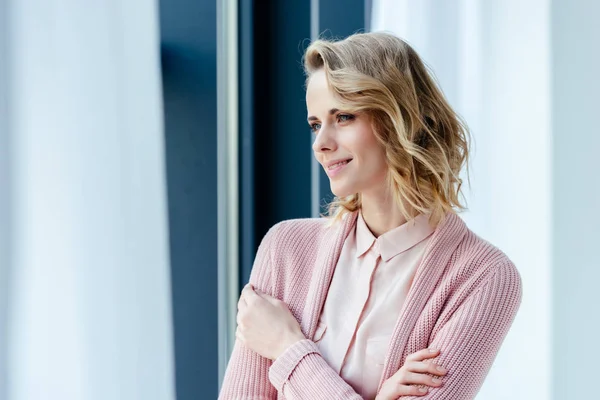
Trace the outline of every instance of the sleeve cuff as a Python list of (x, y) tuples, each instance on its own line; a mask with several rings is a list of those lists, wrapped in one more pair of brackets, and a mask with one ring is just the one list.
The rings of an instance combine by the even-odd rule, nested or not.
[(308, 339), (304, 339), (297, 342), (284, 351), (272, 364), (269, 370), (269, 378), (272, 384), (277, 390), (281, 392), (284, 384), (302, 359), (309, 354), (314, 353), (320, 354), (318, 347), (314, 342)]

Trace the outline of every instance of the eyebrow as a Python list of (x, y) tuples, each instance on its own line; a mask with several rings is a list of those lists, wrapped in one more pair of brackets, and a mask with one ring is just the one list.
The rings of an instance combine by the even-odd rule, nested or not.
[[(333, 115), (339, 111), (339, 109), (335, 108), (331, 109), (329, 111), (330, 116), (331, 115)], [(314, 116), (310, 116), (306, 119), (309, 121), (319, 120), (318, 119), (318, 118)]]

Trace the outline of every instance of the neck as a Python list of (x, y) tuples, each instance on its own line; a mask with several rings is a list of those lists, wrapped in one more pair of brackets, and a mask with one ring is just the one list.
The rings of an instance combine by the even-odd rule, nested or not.
[(407, 222), (406, 218), (402, 214), (398, 206), (393, 199), (389, 197), (385, 199), (376, 199), (363, 195), (361, 198), (361, 210), (363, 218), (365, 222), (375, 237), (378, 237), (387, 232)]

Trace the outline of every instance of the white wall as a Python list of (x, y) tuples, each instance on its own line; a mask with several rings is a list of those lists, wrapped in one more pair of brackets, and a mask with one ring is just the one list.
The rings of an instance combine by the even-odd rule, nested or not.
[(100, 2), (11, 0), (10, 5), (9, 53), (5, 60), (10, 78), (8, 97), (10, 104), (10, 186), (0, 195), (10, 197), (12, 219), (10, 248), (12, 254), (9, 309), (8, 400), (39, 400), (174, 399), (170, 292), (158, 34), (156, 2), (111, 0)]
[(471, 190), (465, 191), (470, 211), (462, 215), (471, 229), (503, 250), (515, 263), (523, 278), (524, 296), (519, 313), (477, 398), (481, 400), (520, 399), (549, 399), (551, 386), (551, 305), (552, 173), (551, 167), (552, 147), (550, 88), (550, 4), (548, 0), (458, 0), (443, 2), (429, 0), (417, 2), (375, 0), (373, 30), (389, 30), (408, 40), (435, 72), (447, 97), (471, 128), (474, 143), (471, 167)]
[(506, 252), (516, 264), (523, 278), (524, 295), (520, 311), (481, 393), (481, 399), (502, 399), (510, 392), (513, 399), (549, 399), (551, 395), (551, 264), (552, 191), (551, 173), (552, 135), (550, 115), (550, 53), (549, 0), (526, 1), (504, 0), (482, 3), (483, 19), (482, 67), (483, 75), (482, 100), (483, 106), (481, 131), (485, 154), (473, 167), (483, 166), (478, 182), (485, 180), (485, 203), (466, 216), (467, 222), (485, 220), (486, 224), (476, 231)]
[(9, 167), (10, 163), (8, 159), (9, 153), (8, 148), (9, 144), (8, 135), (9, 124), (8, 117), (8, 104), (7, 93), (8, 81), (6, 60), (8, 51), (7, 46), (8, 41), (7, 34), (7, 11), (6, 2), (0, 2), (0, 400), (6, 400), (7, 392), (6, 378), (7, 374), (6, 362), (8, 342), (6, 334), (8, 327), (8, 289), (10, 254), (9, 256), (10, 246), (9, 242), (10, 232), (9, 222), (10, 210), (9, 198), (7, 194), (7, 190), (9, 183)]
[(596, 370), (600, 352), (595, 342), (600, 335), (599, 287), (600, 277), (600, 263), (597, 251), (600, 246), (600, 180), (598, 176), (600, 155), (600, 59), (600, 2), (553, 0), (552, 6), (552, 124), (554, 133), (553, 160), (553, 263), (554, 285), (553, 330), (552, 387), (555, 399), (579, 399), (598, 398)]

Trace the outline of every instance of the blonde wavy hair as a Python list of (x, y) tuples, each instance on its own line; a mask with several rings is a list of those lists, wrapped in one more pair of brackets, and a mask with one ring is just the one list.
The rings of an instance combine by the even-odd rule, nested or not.
[[(381, 144), (385, 147), (387, 163), (389, 167), (388, 180), (396, 201), (406, 219), (410, 220), (420, 213), (430, 214), (430, 222), (435, 225), (442, 221), (447, 213), (465, 209), (460, 200), (462, 181), (459, 175), (463, 165), (467, 164), (467, 177), (470, 135), (466, 125), (450, 106), (429, 71), (413, 48), (403, 40), (391, 34), (378, 32), (374, 33), (358, 33), (339, 41), (317, 40), (310, 44), (304, 55), (304, 67), (308, 82), (312, 73), (324, 69), (329, 86), (345, 111), (352, 113), (366, 113), (370, 117), (374, 133)], [(342, 198), (337, 197), (329, 204), (327, 216), (337, 220), (361, 207), (361, 199), (358, 193)]]

